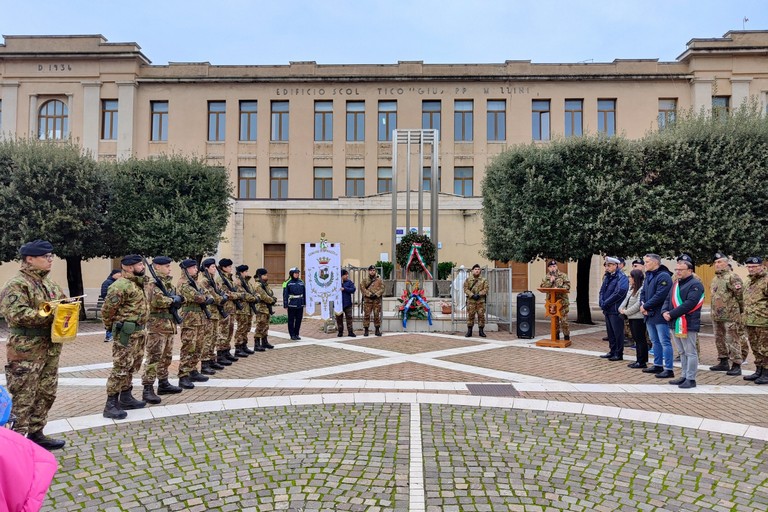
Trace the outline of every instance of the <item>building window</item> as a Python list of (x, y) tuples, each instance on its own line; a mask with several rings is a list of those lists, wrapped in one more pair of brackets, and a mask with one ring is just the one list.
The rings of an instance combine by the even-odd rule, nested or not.
[(721, 120), (725, 120), (729, 114), (730, 101), (730, 97), (726, 96), (712, 96), (712, 114), (714, 118)]
[(565, 101), (565, 136), (567, 137), (583, 135), (583, 99), (570, 99)]
[(454, 140), (457, 141), (471, 142), (473, 139), (473, 100), (455, 100), (454, 125)]
[(220, 142), (225, 140), (226, 110), (226, 101), (208, 101), (208, 141)]
[(392, 131), (397, 128), (397, 101), (379, 101), (378, 108), (378, 141), (392, 141)]
[(550, 100), (532, 100), (532, 136), (533, 140), (543, 141), (550, 140)]
[(288, 195), (288, 167), (272, 167), (270, 170), (270, 198), (275, 199), (287, 199)]
[(102, 100), (101, 131), (101, 140), (117, 140), (118, 115), (118, 100)]
[(384, 193), (388, 193), (392, 191), (392, 167), (380, 167), (377, 171), (377, 193), (381, 194)]
[(492, 141), (506, 141), (506, 100), (488, 100), (487, 107), (487, 140)]
[[(423, 184), (422, 186), (424, 191), (431, 191), (431, 167), (423, 167)], [(438, 179), (437, 190), (439, 194), (441, 187), (441, 166), (438, 169)]]
[(471, 197), (473, 194), (473, 167), (456, 167), (454, 170), (454, 194), (460, 196)]
[(289, 101), (271, 101), (271, 141), (288, 141), (289, 131)]
[(441, 123), (441, 100), (424, 100), (422, 103), (422, 129), (433, 129), (438, 130), (438, 134), (440, 137)]
[(39, 111), (38, 123), (40, 140), (59, 140), (68, 136), (68, 108), (61, 100), (49, 100), (43, 104)]
[(659, 99), (658, 116), (658, 125), (660, 130), (665, 128), (670, 125), (674, 124), (676, 117), (677, 99)]
[(238, 167), (238, 199), (256, 199), (256, 167)]
[(598, 99), (598, 133), (609, 136), (615, 135), (616, 129), (616, 99)]
[(151, 101), (151, 141), (167, 141), (168, 133), (168, 125), (169, 105), (167, 101)]
[(333, 101), (315, 101), (315, 105), (314, 140), (318, 142), (325, 142), (333, 140)]
[(314, 199), (332, 199), (333, 195), (332, 178), (332, 168), (318, 167), (314, 169)]
[(257, 101), (247, 101), (239, 101), (240, 119), (240, 134), (239, 141), (257, 141), (257, 119), (258, 105)]
[(360, 142), (365, 140), (365, 128), (364, 124), (365, 120), (365, 103), (360, 101), (347, 101), (347, 111), (346, 128), (347, 134), (345, 139), (349, 142)]
[(346, 196), (351, 197), (363, 197), (365, 194), (365, 168), (346, 168)]

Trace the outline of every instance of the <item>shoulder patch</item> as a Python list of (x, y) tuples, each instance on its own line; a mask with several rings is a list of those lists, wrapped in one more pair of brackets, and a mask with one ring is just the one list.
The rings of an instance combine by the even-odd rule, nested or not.
[(110, 298), (109, 302), (113, 304), (118, 304), (120, 301), (121, 300), (119, 296), (115, 295), (112, 295)]
[(664, 280), (661, 280), (660, 283), (660, 285), (665, 286), (668, 284), (668, 281)]

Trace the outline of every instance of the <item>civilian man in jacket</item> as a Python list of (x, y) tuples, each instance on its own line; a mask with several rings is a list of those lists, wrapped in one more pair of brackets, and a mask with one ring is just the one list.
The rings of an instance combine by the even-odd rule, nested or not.
[(661, 264), (661, 257), (656, 254), (646, 254), (644, 258), (646, 270), (646, 276), (641, 295), (641, 311), (645, 317), (646, 327), (653, 345), (654, 355), (654, 366), (641, 370), (645, 373), (653, 373), (658, 378), (669, 378), (674, 377), (673, 368), (673, 361), (674, 357), (670, 337), (669, 327), (662, 315), (662, 307), (669, 294), (672, 284), (671, 273), (666, 266)]
[[(113, 269), (105, 281), (102, 282), (99, 298), (103, 301), (107, 295), (108, 289), (114, 282), (122, 276), (122, 272), (121, 269)], [(111, 331), (106, 331), (104, 342), (112, 341), (112, 335)]]
[(352, 317), (353, 307), (353, 302), (352, 297), (356, 290), (354, 282), (352, 282), (346, 269), (342, 269), (341, 272), (342, 284), (341, 288), (342, 300), (342, 306), (343, 312), (336, 315), (339, 338), (343, 336), (344, 320), (346, 316), (348, 336), (352, 337), (356, 337), (353, 328), (353, 321)]
[(609, 352), (599, 357), (606, 358), (610, 361), (618, 361), (623, 360), (624, 336), (624, 323), (618, 311), (620, 305), (627, 293), (629, 285), (627, 276), (617, 268), (620, 262), (618, 258), (608, 256), (605, 260), (606, 273), (599, 294), (599, 305), (602, 310), (606, 320), (606, 325), (609, 342)]

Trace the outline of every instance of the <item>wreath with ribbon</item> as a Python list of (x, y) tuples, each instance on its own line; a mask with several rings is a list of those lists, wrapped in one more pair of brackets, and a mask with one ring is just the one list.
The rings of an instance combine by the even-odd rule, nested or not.
[(418, 282), (413, 283), (413, 287), (411, 289), (411, 282), (406, 282), (406, 288), (398, 299), (399, 302), (398, 311), (403, 321), (403, 327), (406, 328), (408, 319), (427, 319), (429, 325), (432, 325), (431, 309), (425, 294), (423, 290), (419, 288)]
[(409, 233), (402, 238), (396, 249), (396, 256), (398, 264), (403, 268), (406, 268), (411, 271), (423, 271), (429, 279), (433, 279), (432, 275), (429, 269), (434, 261), (435, 257), (435, 246), (427, 235), (419, 235), (415, 233)]

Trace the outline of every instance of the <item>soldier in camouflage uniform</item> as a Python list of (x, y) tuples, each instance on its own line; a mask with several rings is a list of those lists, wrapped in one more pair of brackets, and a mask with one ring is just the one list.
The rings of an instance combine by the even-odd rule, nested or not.
[(142, 380), (143, 390), (142, 399), (151, 404), (159, 404), (162, 400), (154, 393), (154, 381), (158, 378), (158, 394), (180, 393), (183, 389), (168, 382), (168, 369), (172, 361), (173, 342), (176, 331), (176, 324), (169, 308), (175, 304), (181, 305), (183, 298), (177, 295), (172, 283), (170, 272), (171, 258), (164, 256), (158, 256), (153, 259), (152, 266), (165, 289), (172, 297), (167, 297), (156, 283), (150, 283), (148, 292), (150, 308), (150, 316), (147, 324), (148, 336), (145, 350), (146, 358)]
[[(570, 291), (570, 282), (567, 274), (559, 271), (556, 261), (552, 260), (547, 263), (547, 273), (542, 280), (540, 286), (542, 288), (562, 288)], [(556, 339), (560, 339), (561, 332), (565, 340), (570, 340), (570, 333), (568, 320), (567, 316), (569, 312), (569, 301), (568, 292), (563, 292), (556, 295), (556, 300), (561, 306), (562, 318), (556, 318), (557, 332)]]
[[(248, 282), (252, 278), (249, 274), (249, 266), (244, 264), (236, 267), (236, 276), (233, 284), (238, 292), (243, 294), (244, 298), (244, 306), (242, 310), (236, 311), (235, 318), (236, 324), (235, 337), (235, 345), (236, 349), (248, 355), (253, 354), (254, 350), (259, 352), (266, 350), (257, 343), (253, 351), (248, 346), (248, 335), (251, 329), (253, 312), (251, 307), (257, 300), (257, 298)], [(236, 350), (236, 356), (238, 355)]]
[[(245, 297), (244, 293), (236, 291), (233, 281), (232, 270), (233, 263), (231, 259), (225, 258), (221, 258), (218, 265), (217, 275), (215, 278), (217, 288), (228, 296), (228, 300), (224, 304), (224, 310), (228, 313), (228, 317), (219, 321), (217, 337), (217, 353), (226, 356), (231, 355), (232, 345), (232, 341), (234, 330), (235, 314), (246, 309), (246, 305), (241, 302)], [(248, 357), (249, 354), (238, 349), (231, 360), (236, 361), (240, 358)]]
[(207, 339), (203, 349), (203, 353), (202, 357), (203, 361), (210, 359), (216, 362), (219, 367), (231, 366), (233, 362), (239, 359), (232, 355), (227, 351), (218, 351), (218, 338), (220, 330), (220, 324), (222, 321), (228, 324), (229, 320), (225, 308), (225, 304), (228, 299), (228, 295), (220, 289), (216, 283), (216, 276), (217, 272), (215, 259), (211, 258), (207, 258), (202, 261), (200, 273), (202, 274), (201, 285), (207, 295), (213, 299), (214, 303), (209, 309), (211, 316), (211, 321), (213, 333), (212, 340)]
[(743, 320), (754, 356), (757, 369), (753, 375), (743, 377), (746, 380), (751, 380), (758, 384), (768, 384), (768, 271), (763, 265), (762, 257), (750, 257), (745, 262), (749, 273), (747, 286), (743, 293), (744, 307)]
[(488, 281), (484, 278), (480, 276), (481, 268), (478, 264), (474, 264), (471, 270), (471, 274), (464, 283), (464, 293), (467, 298), (467, 332), (464, 337), (471, 337), (473, 332), (473, 328), (475, 321), (475, 315), (477, 315), (477, 321), (479, 328), (479, 336), (486, 337), (484, 329), (486, 318), (486, 300), (489, 289)]
[[(711, 315), (714, 327), (715, 340), (719, 361), (717, 365), (710, 367), (710, 371), (726, 371), (729, 376), (741, 375), (742, 355), (741, 339), (739, 329), (743, 307), (743, 283), (741, 277), (729, 270), (728, 259), (725, 254), (718, 252), (714, 257), (715, 276), (711, 283)], [(729, 368), (729, 359), (732, 364)]]
[[(197, 263), (194, 259), (185, 259), (180, 264), (183, 274), (177, 284), (177, 292), (184, 298), (184, 304), (181, 310), (182, 317), (181, 334), (180, 360), (178, 373), (179, 377), (179, 386), (184, 389), (194, 389), (194, 382), (203, 382), (209, 379), (205, 375), (216, 374), (215, 370), (223, 367), (214, 368), (211, 364), (213, 356), (205, 352), (206, 347), (211, 347), (214, 339), (213, 324), (206, 316), (206, 311), (212, 315), (213, 298), (206, 294), (203, 288), (197, 282), (199, 273)], [(201, 373), (197, 371), (197, 366), (202, 357)], [(162, 389), (158, 391), (163, 394)]]
[(374, 327), (376, 336), (382, 336), (381, 330), (382, 300), (384, 289), (383, 281), (377, 273), (374, 265), (368, 266), (368, 276), (364, 277), (360, 283), (360, 289), (363, 300), (364, 309), (363, 318), (364, 336), (368, 336), (371, 316), (373, 316)]
[(146, 339), (146, 325), (149, 318), (149, 304), (147, 296), (148, 280), (145, 275), (145, 267), (140, 255), (133, 254), (124, 257), (121, 262), (123, 276), (110, 286), (102, 308), (102, 318), (105, 328), (113, 332), (113, 368), (107, 382), (107, 399), (103, 414), (105, 418), (124, 419), (127, 415), (126, 410), (142, 408), (147, 402), (136, 400), (132, 395), (132, 379), (137, 359), (143, 358)]
[(268, 341), (267, 337), (270, 317), (273, 312), (273, 306), (277, 301), (275, 296), (268, 283), (268, 271), (264, 268), (259, 268), (256, 272), (256, 283), (254, 286), (254, 292), (257, 296), (258, 300), (256, 304), (257, 312), (255, 320), (255, 328), (254, 341), (256, 347), (260, 346), (266, 349), (270, 349), (275, 348)]
[(13, 398), (13, 412), (17, 418), (13, 429), (48, 450), (63, 448), (66, 442), (44, 436), (43, 430), (47, 422), (47, 415), (56, 398), (59, 360), (62, 345), (51, 342), (51, 327), (54, 315), (42, 316), (37, 312), (43, 302), (65, 298), (60, 286), (48, 278), (53, 258), (53, 246), (48, 241), (36, 240), (25, 244), (19, 250), (22, 262), (18, 273), (7, 282), (0, 291), (0, 313), (8, 323), (11, 332), (7, 342), (7, 363), (5, 367), (8, 390)]

